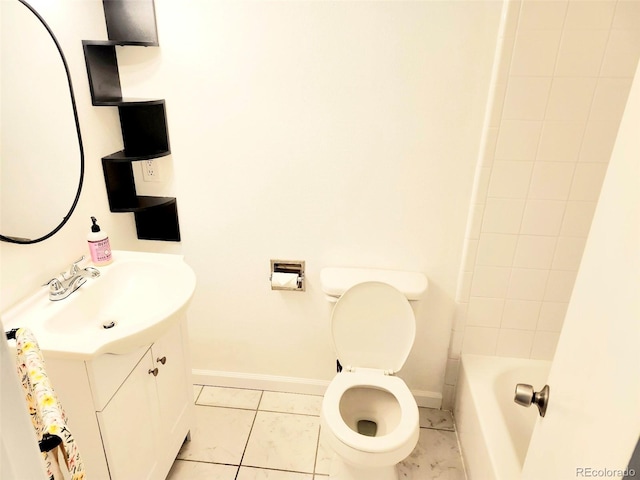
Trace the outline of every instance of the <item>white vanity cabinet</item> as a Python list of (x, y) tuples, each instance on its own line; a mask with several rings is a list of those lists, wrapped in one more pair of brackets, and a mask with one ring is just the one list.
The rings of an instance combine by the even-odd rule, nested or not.
[(168, 473), (184, 440), (188, 435), (193, 421), (193, 392), (191, 384), (186, 337), (186, 320), (184, 316), (152, 344), (123, 355), (105, 354), (87, 361), (47, 359), (47, 365), (61, 402), (67, 413), (69, 427), (77, 442), (86, 467), (87, 477), (92, 480), (129, 480), (133, 479), (164, 480)]
[(102, 411), (96, 413), (112, 480), (143, 479), (164, 479), (187, 433), (191, 392), (185, 376), (186, 369), (179, 325), (172, 329), (148, 349)]

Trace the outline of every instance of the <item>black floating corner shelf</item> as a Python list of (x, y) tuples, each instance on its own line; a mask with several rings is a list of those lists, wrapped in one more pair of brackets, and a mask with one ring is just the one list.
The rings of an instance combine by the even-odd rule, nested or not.
[(177, 208), (177, 200), (174, 198), (166, 198), (165, 202), (154, 207), (134, 212), (136, 227), (138, 238), (148, 240), (156, 240), (160, 239), (172, 241), (181, 241), (178, 219)]
[(137, 43), (149, 44), (155, 46), (159, 45), (158, 41), (154, 1), (152, 0), (103, 0), (103, 6), (109, 40), (126, 44)]
[(166, 119), (165, 100), (158, 99), (123, 98), (115, 46), (158, 46), (154, 4), (153, 0), (103, 0), (109, 40), (105, 41), (82, 40), (93, 106), (109, 106), (118, 108), (123, 140), (124, 149), (101, 158), (110, 210), (114, 212), (134, 212), (138, 238), (150, 240), (180, 241), (180, 235), (177, 208), (177, 200), (173, 197), (137, 196), (133, 175), (132, 162), (159, 158), (170, 154), (169, 138)]
[(141, 41), (121, 40), (84, 40), (82, 44), (87, 44), (95, 46), (101, 46), (105, 47), (114, 46), (135, 46), (152, 47), (159, 46), (158, 42)]
[(122, 101), (122, 95), (116, 54), (114, 45), (105, 45), (104, 42), (98, 42), (83, 40), (83, 48), (87, 70), (92, 101), (93, 106), (118, 105), (114, 102)]
[(134, 103), (123, 104), (118, 107), (125, 153), (131, 156), (147, 156), (154, 152), (170, 152), (164, 100), (158, 102)]
[(128, 162), (149, 160), (158, 158), (166, 156), (172, 153), (168, 150), (162, 151), (152, 151), (146, 154), (140, 155), (135, 155), (127, 154), (126, 150), (122, 150), (104, 157), (103, 156), (103, 161), (116, 162)]

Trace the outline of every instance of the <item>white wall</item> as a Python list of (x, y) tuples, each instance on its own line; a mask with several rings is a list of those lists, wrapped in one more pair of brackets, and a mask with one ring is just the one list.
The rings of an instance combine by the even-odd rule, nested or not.
[[(417, 342), (403, 374), (412, 388), (441, 392), (460, 251), (498, 21), (498, 2), (174, 2), (156, 1), (160, 49), (122, 49), (118, 52), (126, 95), (166, 97), (184, 253), (200, 279), (190, 313), (193, 367), (203, 369), (327, 379), (335, 373), (328, 329), (329, 308), (319, 289), (319, 272), (322, 267), (346, 265), (404, 269), (424, 272), (432, 280), (427, 302), (419, 307)], [(269, 287), (269, 259), (306, 259), (308, 284), (306, 293), (272, 292)]]
[(445, 391), (450, 398), (455, 384), (460, 352), (529, 358), (552, 359), (559, 336), (604, 176), (640, 53), (640, 2), (619, 1), (585, 2), (578, 0), (563, 2), (540, 2), (532, 0), (509, 1), (497, 52), (489, 111), (485, 127), (485, 148), (480, 156), (476, 171), (476, 181), (466, 234), (464, 257), (457, 293), (458, 311), (454, 325)]
[[(9, 305), (38, 286), (84, 250), (89, 215), (96, 215), (111, 237), (113, 248), (183, 252), (198, 274), (198, 286), (189, 315), (193, 368), (299, 377), (326, 380), (334, 375), (334, 359), (328, 331), (328, 307), (319, 288), (319, 271), (323, 266), (355, 265), (423, 271), (431, 280), (427, 300), (418, 307), (418, 338), (402, 375), (414, 390), (442, 391), (461, 251), (500, 12), (500, 2), (320, 2), (156, 1), (160, 48), (117, 48), (126, 95), (166, 98), (172, 156), (159, 161), (165, 183), (140, 185), (140, 193), (167, 192), (178, 196), (182, 244), (136, 241), (132, 215), (109, 214), (99, 158), (121, 148), (116, 109), (91, 107), (80, 39), (106, 39), (97, 2), (65, 0), (42, 6), (61, 40), (73, 72), (87, 154), (87, 178), (80, 204), (69, 225), (51, 240), (32, 246), (1, 245), (3, 306)], [(306, 259), (308, 284), (306, 293), (272, 292), (268, 283), (269, 258)]]

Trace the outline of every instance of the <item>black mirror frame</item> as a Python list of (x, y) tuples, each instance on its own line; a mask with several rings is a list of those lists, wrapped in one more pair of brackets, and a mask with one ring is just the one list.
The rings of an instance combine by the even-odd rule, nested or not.
[(0, 241), (18, 244), (34, 244), (45, 240), (49, 238), (59, 231), (68, 221), (75, 209), (79, 200), (82, 189), (84, 177), (84, 151), (77, 109), (73, 87), (70, 73), (66, 58), (58, 41), (52, 30), (40, 14), (30, 5), (24, 0), (17, 0), (27, 8), (35, 15), (45, 28), (51, 37), (60, 55), (67, 77), (71, 102), (72, 106), (79, 145), (80, 159), (80, 177), (77, 192), (73, 202), (68, 212), (54, 229), (45, 235), (35, 239), (28, 239), (16, 237), (12, 237), (0, 235)]

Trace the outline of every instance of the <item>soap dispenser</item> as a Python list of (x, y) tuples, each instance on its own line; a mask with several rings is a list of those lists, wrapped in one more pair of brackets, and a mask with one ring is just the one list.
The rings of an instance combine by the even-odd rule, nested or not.
[(109, 239), (105, 232), (101, 230), (97, 222), (96, 218), (92, 216), (91, 218), (92, 222), (91, 231), (87, 237), (90, 254), (92, 262), (97, 266), (103, 266), (112, 262), (112, 254)]

